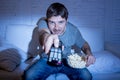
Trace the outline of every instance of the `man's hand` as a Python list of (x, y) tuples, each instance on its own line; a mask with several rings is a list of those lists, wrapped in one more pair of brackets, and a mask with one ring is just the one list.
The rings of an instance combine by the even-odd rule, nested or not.
[(89, 45), (87, 42), (85, 42), (82, 48), (82, 50), (86, 55), (86, 66), (88, 66), (95, 63), (96, 58), (93, 56)]
[(87, 55), (86, 58), (86, 66), (88, 66), (95, 63), (96, 59), (93, 55)]
[(54, 45), (56, 47), (60, 46), (59, 45), (59, 40), (58, 35), (53, 34), (49, 34), (49, 37), (48, 35), (44, 41), (43, 46), (43, 50), (44, 48), (46, 55), (48, 53), (52, 45)]

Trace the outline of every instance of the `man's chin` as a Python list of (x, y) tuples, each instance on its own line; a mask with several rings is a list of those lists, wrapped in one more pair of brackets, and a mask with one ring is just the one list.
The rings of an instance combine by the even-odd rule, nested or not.
[(63, 34), (63, 32), (59, 33), (61, 32), (56, 33), (58, 32), (55, 33), (56, 32), (52, 33), (58, 35), (58, 36)]
[(54, 34), (60, 36), (58, 35), (62, 35), (58, 33), (54, 33)]
[(63, 34), (61, 33), (55, 33), (53, 34), (59, 35)]

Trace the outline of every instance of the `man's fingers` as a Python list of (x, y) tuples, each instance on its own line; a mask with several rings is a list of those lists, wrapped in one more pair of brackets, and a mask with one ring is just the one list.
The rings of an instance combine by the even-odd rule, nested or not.
[(51, 37), (49, 37), (46, 42), (45, 45), (45, 53), (48, 53), (53, 43), (53, 41)]
[(45, 52), (46, 54), (49, 53), (50, 47), (48, 46), (46, 47), (45, 48)]
[(95, 59), (96, 60), (94, 56), (88, 56), (87, 63), (86, 65), (88, 66), (95, 63)]
[(44, 46), (42, 46), (43, 51), (44, 50)]
[(51, 46), (54, 44), (55, 47), (59, 47), (59, 40), (58, 35), (52, 35), (48, 36), (48, 37), (45, 42), (44, 45), (43, 49), (44, 49), (46, 54), (49, 53)]
[(46, 54), (49, 53), (50, 49), (52, 45), (50, 44), (46, 46), (45, 47), (44, 49)]
[(54, 42), (53, 42), (55, 47), (58, 48), (59, 46), (59, 39), (56, 37), (55, 36)]

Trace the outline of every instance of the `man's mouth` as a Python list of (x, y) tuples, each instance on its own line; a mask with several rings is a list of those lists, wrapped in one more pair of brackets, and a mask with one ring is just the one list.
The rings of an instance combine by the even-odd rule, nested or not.
[(57, 29), (54, 29), (53, 31), (54, 33), (58, 33), (62, 30)]
[(60, 32), (62, 31), (58, 30), (53, 32), (54, 34), (58, 34), (58, 35), (62, 33)]
[(59, 31), (57, 31), (53, 33), (57, 34), (60, 34), (62, 32)]

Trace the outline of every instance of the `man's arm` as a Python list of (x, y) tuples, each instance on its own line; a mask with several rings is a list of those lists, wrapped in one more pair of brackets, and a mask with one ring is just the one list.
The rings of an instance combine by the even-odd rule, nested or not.
[(86, 59), (87, 63), (86, 66), (88, 66), (94, 63), (96, 59), (95, 58), (92, 54), (89, 44), (86, 42), (85, 42), (82, 48), (82, 50), (86, 55)]
[(92, 55), (92, 54), (89, 44), (86, 42), (85, 42), (82, 48), (82, 51), (87, 55)]
[(48, 53), (52, 45), (54, 44), (55, 47), (58, 47), (59, 45), (59, 40), (58, 35), (52, 34), (50, 33), (49, 29), (47, 29), (43, 28), (45, 29), (40, 29), (39, 32), (40, 36), (39, 34), (39, 41), (46, 54)]
[(40, 45), (42, 45), (43, 46), (45, 41), (50, 34), (50, 31), (46, 28), (42, 28), (44, 29), (39, 29), (39, 39)]

